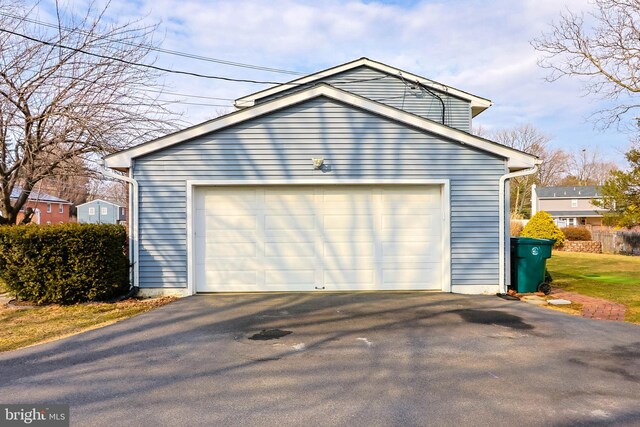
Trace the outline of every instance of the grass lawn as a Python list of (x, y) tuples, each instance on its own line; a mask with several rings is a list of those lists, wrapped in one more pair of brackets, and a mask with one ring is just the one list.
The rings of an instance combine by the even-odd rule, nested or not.
[(627, 309), (625, 317), (626, 321), (640, 323), (640, 257), (603, 254), (574, 253), (554, 251), (552, 257), (547, 260), (547, 267), (554, 279), (552, 286), (589, 296), (605, 299), (625, 305)]
[(172, 297), (155, 299), (139, 300), (129, 300), (116, 303), (92, 303), (63, 306), (54, 305), (32, 308), (16, 308), (4, 306), (0, 307), (0, 352), (12, 350), (57, 339), (110, 324), (136, 315), (176, 300)]

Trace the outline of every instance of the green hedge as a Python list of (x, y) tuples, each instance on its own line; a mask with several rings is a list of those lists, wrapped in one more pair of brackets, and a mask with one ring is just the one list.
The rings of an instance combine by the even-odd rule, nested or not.
[(112, 299), (127, 292), (129, 288), (129, 262), (124, 252), (127, 239), (125, 228), (118, 225), (69, 224), (43, 226), (39, 225), (15, 226), (0, 226), (0, 276), (10, 290), (22, 299), (41, 304), (51, 303), (68, 304), (90, 301), (104, 301)]

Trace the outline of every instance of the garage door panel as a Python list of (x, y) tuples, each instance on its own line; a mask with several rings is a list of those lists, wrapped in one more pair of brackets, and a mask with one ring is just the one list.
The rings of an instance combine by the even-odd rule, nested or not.
[(339, 186), (321, 187), (302, 186), (298, 187), (241, 187), (197, 189), (196, 206), (203, 208), (195, 211), (196, 286), (198, 291), (304, 291), (323, 287), (328, 290), (416, 289), (441, 289), (442, 261), (440, 191), (438, 187), (418, 186)]
[(258, 252), (256, 243), (248, 242), (250, 243), (214, 243), (208, 242), (205, 244), (206, 256), (204, 260), (224, 258), (247, 257), (256, 257)]
[(248, 208), (256, 205), (257, 195), (255, 190), (244, 191), (241, 193), (234, 192), (232, 188), (224, 188), (220, 187), (212, 191), (202, 194), (203, 195), (196, 200), (196, 209), (202, 210), (209, 209), (215, 206), (216, 207), (235, 206), (240, 209)]
[(225, 229), (221, 230), (217, 229), (215, 230), (208, 230), (201, 232), (197, 232), (196, 239), (200, 239), (204, 241), (225, 243), (229, 242), (234, 243), (242, 243), (257, 242), (258, 234), (257, 230), (241, 230)]
[(401, 258), (409, 258), (426, 259), (434, 257), (440, 258), (440, 251), (436, 251), (423, 241), (413, 242), (405, 242), (386, 242), (382, 243), (382, 255), (384, 259), (400, 257)]
[(349, 242), (339, 242), (323, 243), (323, 253), (324, 257), (355, 257), (353, 256), (362, 257), (375, 257), (375, 244), (371, 239), (366, 242), (359, 242), (355, 241)]
[(315, 269), (309, 269), (303, 270), (297, 269), (271, 269), (265, 271), (265, 285), (270, 286), (278, 286), (287, 287), (290, 285), (307, 285), (309, 288), (314, 286), (315, 282)]
[(302, 214), (298, 215), (265, 215), (265, 230), (286, 230), (289, 232), (290, 230), (311, 231), (315, 230), (315, 215), (307, 215)]
[(355, 216), (347, 214), (335, 214), (331, 215), (323, 215), (323, 225), (324, 229), (330, 232), (332, 230), (371, 230), (374, 228), (375, 220), (372, 215), (361, 215)]
[(257, 215), (228, 215), (223, 217), (219, 216), (213, 216), (207, 215), (205, 219), (205, 224), (206, 230), (226, 230), (230, 229), (239, 230), (255, 230), (257, 227)]
[(224, 290), (229, 286), (238, 286), (253, 285), (254, 287), (257, 283), (257, 277), (258, 275), (256, 271), (248, 270), (207, 270), (205, 275), (207, 283), (211, 285), (212, 287)]
[(399, 230), (403, 229), (422, 230), (426, 231), (434, 229), (436, 225), (436, 218), (432, 215), (419, 215), (415, 214), (403, 215), (393, 213), (382, 215), (382, 228), (386, 230), (391, 229)]
[(316, 249), (315, 246), (315, 242), (296, 242), (284, 241), (282, 242), (265, 242), (264, 247), (264, 253), (265, 257), (294, 257), (292, 258), (301, 257), (314, 257)]
[(350, 269), (341, 268), (339, 269), (324, 269), (324, 285), (336, 289), (342, 290), (352, 288), (358, 288), (363, 285), (369, 289), (373, 289), (375, 285), (374, 281), (375, 275), (375, 269)]

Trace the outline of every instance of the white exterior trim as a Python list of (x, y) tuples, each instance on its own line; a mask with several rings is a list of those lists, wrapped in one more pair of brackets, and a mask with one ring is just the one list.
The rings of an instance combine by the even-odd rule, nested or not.
[(215, 119), (170, 135), (131, 148), (105, 157), (105, 166), (115, 169), (129, 169), (134, 158), (157, 151), (190, 139), (234, 125), (307, 100), (322, 96), (353, 106), (427, 132), (498, 155), (507, 159), (507, 163), (510, 169), (516, 170), (530, 168), (536, 163), (537, 158), (531, 155), (470, 134), (404, 111), (333, 87), (325, 84), (321, 84), (311, 88)]
[(108, 204), (119, 207), (127, 207), (125, 206), (119, 205), (119, 204), (107, 201), (103, 199), (94, 199), (94, 200), (87, 202), (84, 203), (76, 206), (77, 208), (82, 206), (96, 202), (99, 202)]
[(453, 95), (468, 101), (471, 103), (472, 112), (474, 117), (478, 114), (491, 106), (492, 101), (434, 81), (367, 58), (361, 58), (354, 61), (312, 74), (303, 77), (271, 88), (266, 89), (244, 97), (237, 99), (234, 104), (238, 108), (245, 108), (255, 105), (256, 100), (291, 89), (295, 85), (300, 85), (307, 84), (362, 66), (367, 66), (373, 69), (395, 76), (402, 76), (403, 79), (414, 82), (418, 82), (430, 88)]
[(493, 285), (454, 285), (451, 292), (459, 294), (480, 295), (495, 295), (500, 292), (500, 286), (497, 284)]
[(187, 230), (187, 295), (196, 294), (195, 273), (195, 240), (193, 222), (195, 215), (195, 199), (194, 194), (196, 187), (235, 186), (272, 186), (301, 185), (318, 186), (347, 185), (441, 185), (442, 220), (442, 268), (443, 292), (452, 292), (451, 279), (450, 200), (450, 183), (448, 179), (333, 179), (315, 179), (271, 180), (186, 180)]

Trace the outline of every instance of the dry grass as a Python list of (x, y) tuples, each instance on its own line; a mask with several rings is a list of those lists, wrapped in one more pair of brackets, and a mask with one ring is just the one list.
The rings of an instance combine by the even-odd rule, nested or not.
[(139, 300), (135, 299), (114, 303), (91, 303), (66, 306), (54, 305), (31, 308), (17, 308), (9, 306), (0, 306), (0, 352), (13, 350), (62, 338), (68, 336), (114, 323), (148, 311), (174, 301), (176, 297), (165, 297), (153, 299)]

